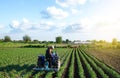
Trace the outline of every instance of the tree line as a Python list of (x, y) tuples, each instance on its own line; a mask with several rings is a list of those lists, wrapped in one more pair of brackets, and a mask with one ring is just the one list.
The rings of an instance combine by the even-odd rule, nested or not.
[[(32, 40), (31, 41), (31, 37), (27, 35), (24, 35), (22, 39), (23, 40), (11, 40), (11, 37), (9, 36), (4, 36), (4, 38), (2, 39), (0, 39), (0, 42), (12, 42), (25, 43), (59, 43), (60, 44), (65, 43), (69, 44), (67, 43), (71, 43), (73, 42), (68, 39), (64, 40), (63, 41), (62, 36), (57, 36), (55, 39), (55, 41), (40, 41), (36, 39)], [(104, 44), (108, 42), (104, 40), (98, 40), (100, 41), (94, 40), (86, 40), (87, 42), (91, 42), (95, 44)], [(120, 42), (115, 38), (113, 38), (111, 43), (113, 44), (111, 45), (118, 45)]]
[(68, 39), (64, 40), (63, 41), (62, 36), (59, 36), (54, 39), (57, 41), (40, 41), (36, 39), (32, 40), (30, 36), (26, 35), (24, 35), (22, 39), (23, 40), (12, 40), (10, 36), (4, 36), (4, 38), (2, 39), (0, 39), (0, 42), (13, 42), (26, 43), (60, 43), (58, 44), (64, 43), (68, 43), (72, 42)]

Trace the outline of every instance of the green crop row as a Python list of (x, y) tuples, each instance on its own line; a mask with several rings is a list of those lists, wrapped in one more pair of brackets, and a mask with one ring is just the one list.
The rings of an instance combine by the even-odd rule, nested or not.
[(82, 51), (81, 51), (84, 56), (92, 67), (98, 74), (99, 72), (99, 77), (104, 78), (109, 78), (108, 75), (106, 75), (104, 71), (98, 66), (97, 65), (93, 60)]
[[(60, 61), (61, 61), (61, 64), (63, 64), (63, 62), (65, 62), (66, 61), (66, 59), (68, 57), (69, 52), (66, 52), (70, 50), (64, 50), (63, 48), (61, 51), (63, 52), (58, 52), (60, 56), (60, 58), (61, 60)], [(45, 78), (52, 78), (54, 72), (49, 72), (45, 75)], [(60, 50), (59, 51), (60, 51)], [(63, 51), (62, 50), (63, 50)], [(61, 69), (60, 69), (61, 70)]]
[(100, 61), (96, 58), (94, 56), (90, 55), (85, 52), (85, 51), (86, 50), (81, 48), (82, 52), (84, 52), (84, 54), (85, 54), (91, 58), (96, 64), (98, 66), (110, 77), (115, 78), (120, 78), (120, 74), (118, 73), (114, 70), (112, 69), (114, 68), (112, 68)]
[(69, 78), (73, 78), (74, 76), (74, 58), (75, 50), (73, 50), (72, 53), (72, 58), (70, 62), (70, 66), (68, 70), (68, 76)]
[(64, 73), (64, 71), (67, 67), (67, 65), (70, 59), (72, 53), (71, 49), (69, 52), (69, 56), (68, 54), (65, 61), (64, 59), (64, 62), (60, 68), (59, 72), (57, 72), (57, 78), (61, 78)]
[[(89, 78), (97, 78), (95, 71), (93, 69), (85, 58), (81, 52), (81, 51), (78, 50), (79, 54), (79, 56), (80, 56), (83, 63), (84, 66), (85, 64), (86, 69), (88, 72)], [(87, 73), (86, 71), (85, 73)]]
[[(66, 59), (70, 53), (71, 49), (67, 50), (65, 50), (65, 51), (61, 57), (60, 56), (60, 60), (61, 66), (62, 66), (66, 60)], [(60, 52), (59, 51), (59, 53), (60, 53)]]
[(76, 55), (78, 67), (79, 71), (78, 69), (78, 74), (80, 78), (85, 78), (84, 71), (81, 61), (81, 60), (78, 54), (78, 51), (76, 49)]
[[(55, 72), (56, 77), (54, 78), (63, 78), (67, 76), (69, 78), (74, 78), (77, 74), (78, 78), (120, 78), (120, 74), (117, 72), (112, 68), (100, 61), (98, 59), (91, 55), (87, 54), (85, 47), (81, 47), (79, 48), (70, 49), (68, 48), (59, 48), (54, 50), (55, 53), (56, 51), (60, 58), (61, 64), (60, 70), (56, 73)], [(34, 78), (42, 78), (40, 77), (49, 78), (53, 78), (53, 76), (54, 72), (47, 72), (43, 71), (41, 72), (39, 71), (32, 76), (33, 73), (33, 72), (32, 68), (36, 66), (37, 62), (37, 59), (38, 55), (43, 54), (44, 56), (46, 49), (46, 48), (12, 48), (2, 48), (4, 49), (0, 49), (0, 78), (29, 78), (31, 76)], [(78, 69), (75, 69), (76, 68)]]
[[(0, 78), (4, 77), (3, 78), (9, 77), (12, 78), (20, 77), (23, 78), (29, 78), (27, 77), (31, 76), (32, 72), (33, 72), (32, 68), (36, 66), (37, 62), (37, 59), (38, 55), (42, 54), (44, 55), (46, 51), (46, 48), (2, 48), (4, 49), (0, 49)], [(57, 52), (60, 57), (65, 57), (64, 55), (68, 54), (70, 52), (66, 52), (69, 50), (67, 49), (63, 49), (59, 48), (58, 50), (57, 48)], [(32, 77), (36, 78), (43, 74), (46, 74), (44, 73), (40, 72), (36, 74)], [(62, 58), (61, 60), (63, 60)]]

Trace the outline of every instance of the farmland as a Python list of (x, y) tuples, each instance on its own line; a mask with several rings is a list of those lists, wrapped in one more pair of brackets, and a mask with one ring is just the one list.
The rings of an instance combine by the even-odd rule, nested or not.
[(95, 49), (87, 49), (87, 52), (91, 54), (100, 60), (109, 65), (115, 69), (119, 72), (120, 72), (120, 49), (97, 49), (93, 48)]
[(53, 51), (57, 51), (57, 52), (60, 57), (61, 63), (61, 67), (58, 73), (51, 72), (47, 72), (43, 71), (36, 72), (31, 69), (36, 66), (37, 60), (37, 56), (41, 54), (45, 54), (45, 52), (46, 48), (0, 48), (0, 78), (31, 78), (53, 78), (57, 77), (58, 78), (120, 78), (120, 74), (114, 70), (114, 69), (100, 61), (98, 59), (93, 56), (88, 54), (85, 49), (81, 47), (82, 48), (57, 48)]

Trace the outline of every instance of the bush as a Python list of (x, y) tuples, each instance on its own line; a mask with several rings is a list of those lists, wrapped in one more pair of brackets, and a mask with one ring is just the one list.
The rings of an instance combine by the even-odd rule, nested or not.
[(23, 46), (23, 48), (45, 48), (47, 46), (43, 45), (25, 45), (27, 46)]
[(117, 48), (120, 49), (120, 44), (119, 45), (118, 43)]

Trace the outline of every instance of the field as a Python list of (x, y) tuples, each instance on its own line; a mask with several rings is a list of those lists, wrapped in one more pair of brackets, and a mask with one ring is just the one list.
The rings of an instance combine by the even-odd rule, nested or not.
[(119, 72), (120, 72), (120, 49), (87, 49), (87, 52), (91, 54), (105, 63), (109, 65), (115, 69)]
[(93, 56), (88, 54), (85, 49), (81, 47), (82, 48), (57, 48), (53, 51), (57, 51), (57, 52), (60, 57), (61, 63), (61, 67), (58, 73), (50, 72), (44, 72), (46, 71), (38, 72), (33, 71), (32, 68), (36, 66), (37, 60), (37, 56), (40, 54), (45, 54), (45, 52), (46, 48), (0, 48), (0, 78), (120, 78), (120, 74), (114, 70), (114, 69), (100, 61), (96, 58)]

